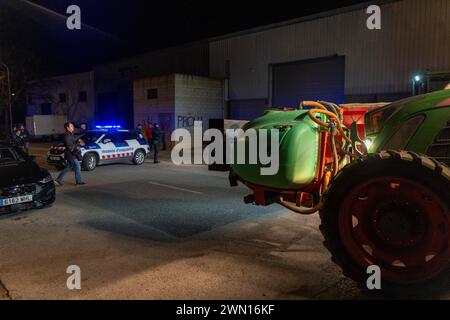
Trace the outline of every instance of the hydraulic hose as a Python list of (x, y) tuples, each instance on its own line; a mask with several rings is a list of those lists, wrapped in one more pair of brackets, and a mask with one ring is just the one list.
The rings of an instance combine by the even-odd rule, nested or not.
[(324, 122), (318, 119), (314, 116), (314, 113), (319, 113), (324, 114), (331, 118), (335, 119), (337, 126), (338, 130), (341, 134), (347, 143), (352, 144), (352, 140), (346, 135), (341, 122), (338, 116), (331, 112), (327, 110), (319, 109), (310, 109), (309, 111), (308, 109), (308, 114), (311, 119), (312, 120), (319, 125), (322, 126), (329, 128), (330, 124), (326, 122)]
[(330, 176), (334, 177), (339, 170), (339, 161), (337, 152), (336, 143), (334, 135), (335, 131), (335, 127), (333, 125), (330, 129), (331, 133), (330, 136), (332, 149), (333, 155), (333, 164), (332, 175)]
[(327, 111), (326, 107), (322, 104), (318, 102), (312, 101), (304, 101), (300, 103), (300, 108), (303, 108), (304, 106), (308, 106), (320, 109)]
[(302, 208), (285, 201), (284, 200), (282, 196), (279, 196), (276, 201), (277, 203), (281, 205), (287, 209), (303, 215), (311, 215), (315, 213), (323, 207), (323, 206), (322, 202), (320, 202), (315, 206), (311, 208)]
[[(330, 129), (330, 136), (333, 155), (333, 160), (332, 171), (327, 173), (328, 177), (328, 180), (336, 175), (339, 170), (340, 164), (338, 157), (335, 138), (334, 136), (336, 128), (339, 131), (345, 141), (350, 145), (352, 144), (352, 140), (347, 135), (344, 130), (338, 109), (340, 107), (329, 103), (325, 103), (334, 111), (331, 112), (321, 103), (313, 101), (305, 101), (300, 104), (300, 107), (309, 106), (315, 108), (308, 110), (307, 114), (316, 124)], [(281, 195), (277, 197), (276, 202), (291, 211), (304, 215), (310, 215), (315, 213), (323, 207), (322, 199), (318, 204), (311, 208), (302, 208), (284, 200)], [(321, 121), (315, 117), (314, 113), (318, 113), (326, 115), (329, 118), (333, 119), (333, 123)], [(327, 188), (327, 183), (324, 181), (324, 187)]]
[(329, 107), (339, 118), (342, 122), (342, 120), (341, 116), (339, 112), (340, 108), (339, 106), (333, 103), (328, 102), (324, 101), (319, 101), (319, 103)]

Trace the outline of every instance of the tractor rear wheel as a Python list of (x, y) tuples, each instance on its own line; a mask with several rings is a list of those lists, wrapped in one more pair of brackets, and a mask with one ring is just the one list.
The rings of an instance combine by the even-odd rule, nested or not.
[(366, 271), (369, 266), (376, 265), (380, 268), (382, 285), (380, 293), (397, 294), (421, 294), (440, 291), (441, 285), (445, 283), (448, 291), (450, 252), (450, 169), (444, 165), (431, 158), (406, 151), (383, 151), (377, 154), (370, 155), (365, 159), (356, 161), (343, 168), (333, 180), (324, 195), (324, 208), (320, 211), (321, 221), (320, 229), (325, 239), (324, 244), (332, 254), (332, 260), (341, 267), (345, 275), (356, 281), (361, 287), (367, 289), (366, 282), (370, 275)]

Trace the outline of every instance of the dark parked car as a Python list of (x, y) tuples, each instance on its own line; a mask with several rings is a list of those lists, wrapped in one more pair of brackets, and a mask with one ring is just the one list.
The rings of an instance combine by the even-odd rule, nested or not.
[(48, 171), (41, 168), (36, 164), (33, 157), (26, 154), (19, 148), (9, 144), (0, 142), (0, 214), (35, 208), (42, 208), (51, 205), (55, 200), (55, 186), (52, 177)]

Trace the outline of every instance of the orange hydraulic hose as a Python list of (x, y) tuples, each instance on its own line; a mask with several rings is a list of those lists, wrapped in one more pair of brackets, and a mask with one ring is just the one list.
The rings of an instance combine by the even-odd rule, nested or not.
[[(329, 111), (325, 106), (320, 103), (313, 101), (305, 101), (301, 103), (301, 106), (307, 106), (315, 108), (308, 111), (308, 115), (314, 122), (323, 127), (330, 128), (330, 123), (324, 122), (318, 119), (314, 115), (314, 113), (319, 113), (324, 114), (330, 118), (334, 119), (336, 121), (338, 130), (342, 136), (344, 140), (350, 144), (352, 144), (351, 138), (348, 138), (344, 131), (341, 120), (339, 118), (335, 113)], [(277, 197), (276, 202), (281, 205), (290, 210), (300, 214), (307, 215), (313, 214), (322, 208), (323, 204), (322, 199), (318, 204), (311, 208), (302, 208), (285, 201), (281, 195)], [(334, 151), (334, 158), (332, 171), (327, 171), (324, 176), (323, 187), (326, 188), (328, 184), (332, 177), (336, 174), (339, 169), (339, 165), (336, 159), (334, 137), (331, 137)], [(333, 134), (334, 130), (330, 133)]]
[(321, 126), (328, 127), (326, 128), (330, 127), (329, 123), (324, 122), (318, 119), (314, 116), (314, 113), (319, 113), (324, 114), (336, 120), (338, 130), (346, 141), (347, 143), (352, 144), (352, 139), (348, 138), (343, 129), (342, 124), (340, 120), (337, 115), (327, 110), (317, 109), (309, 109), (308, 112), (309, 117), (316, 123)]
[(284, 200), (282, 196), (279, 196), (276, 201), (277, 203), (290, 210), (303, 215), (310, 215), (315, 213), (323, 207), (323, 203), (321, 202), (320, 202), (315, 206), (311, 208), (304, 208), (298, 207), (285, 201)]
[(313, 107), (318, 109), (312, 109), (308, 111), (308, 114), (311, 119), (316, 123), (320, 125), (328, 128), (329, 124), (322, 121), (318, 119), (314, 116), (314, 113), (321, 113), (326, 115), (336, 120), (338, 127), (338, 129), (341, 134), (346, 141), (351, 144), (352, 142), (350, 138), (348, 138), (343, 129), (342, 124), (342, 123), (339, 118), (335, 113), (328, 111), (328, 109), (322, 104), (318, 102), (312, 101), (304, 101), (300, 104), (303, 106), (308, 106)]
[(327, 111), (327, 108), (322, 104), (318, 102), (312, 101), (304, 101), (300, 104), (303, 106), (308, 106), (317, 108)]

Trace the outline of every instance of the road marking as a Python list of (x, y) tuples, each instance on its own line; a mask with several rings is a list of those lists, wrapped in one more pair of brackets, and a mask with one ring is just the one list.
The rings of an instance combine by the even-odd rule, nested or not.
[(155, 182), (150, 181), (147, 183), (152, 184), (158, 186), (164, 187), (177, 190), (183, 191), (196, 194), (202, 194), (204, 193), (200, 192), (183, 188), (178, 187), (164, 184), (162, 184)]

